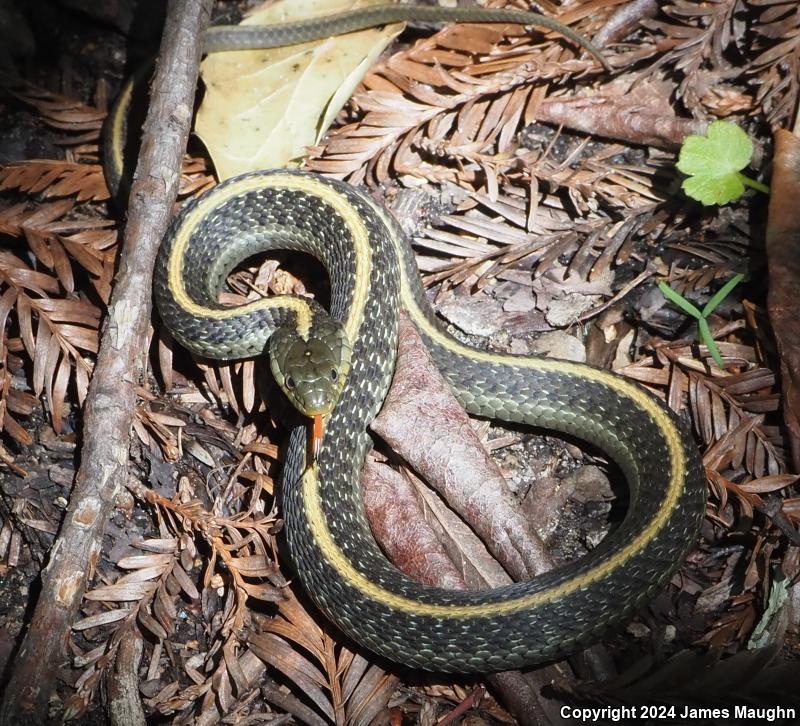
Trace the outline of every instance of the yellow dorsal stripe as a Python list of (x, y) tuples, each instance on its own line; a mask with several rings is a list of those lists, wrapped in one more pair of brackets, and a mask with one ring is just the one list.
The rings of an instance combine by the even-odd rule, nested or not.
[(512, 613), (556, 600), (603, 578), (618, 568), (643, 548), (665, 525), (683, 489), (685, 464), (680, 436), (671, 419), (643, 393), (641, 397), (632, 395), (628, 396), (649, 413), (664, 434), (669, 454), (671, 473), (667, 494), (656, 515), (642, 532), (625, 546), (581, 576), (570, 579), (556, 587), (502, 602), (465, 606), (427, 604), (393, 593), (373, 582), (356, 569), (334, 541), (323, 512), (316, 467), (308, 469), (303, 478), (303, 496), (311, 532), (322, 554), (347, 583), (360, 591), (362, 595), (389, 608), (412, 614), (436, 617), (464, 618)]
[[(319, 493), (318, 471), (315, 464), (304, 473), (301, 486), (310, 531), (322, 555), (348, 584), (360, 591), (363, 596), (392, 609), (412, 614), (440, 617), (463, 618), (516, 612), (558, 599), (610, 574), (638, 552), (663, 528), (683, 491), (686, 465), (680, 434), (671, 418), (659, 404), (641, 389), (610, 373), (557, 360), (513, 358), (514, 366), (566, 373), (574, 373), (607, 386), (648, 414), (664, 437), (668, 452), (670, 476), (666, 495), (655, 515), (643, 531), (622, 548), (581, 576), (573, 578), (553, 588), (502, 602), (471, 606), (456, 606), (428, 604), (395, 594), (372, 582), (354, 567), (333, 539), (325, 518)], [(243, 178), (204, 197), (187, 215), (175, 238), (168, 266), (169, 285), (175, 300), (188, 314), (200, 317), (221, 318), (231, 316), (231, 310), (215, 310), (198, 305), (189, 298), (182, 281), (182, 261), (192, 230), (217, 207), (239, 195), (265, 188), (279, 188), (300, 191), (316, 197), (339, 215), (347, 226), (354, 246), (355, 282), (352, 304), (345, 322), (345, 330), (351, 342), (357, 341), (364, 316), (364, 308), (369, 294), (373, 260), (368, 231), (359, 212), (346, 197), (330, 186), (310, 176), (276, 174), (271, 176), (262, 174)], [(437, 344), (458, 354), (489, 363), (508, 364), (508, 357), (463, 346), (428, 321), (411, 294), (408, 282), (401, 274), (401, 301), (420, 330)], [(243, 312), (286, 304), (286, 298), (261, 300), (242, 307)], [(297, 301), (298, 327), (309, 326), (311, 313), (302, 301)], [(395, 245), (405, 244), (403, 240), (394, 239)], [(390, 235), (394, 235), (393, 227), (387, 226)]]
[[(257, 175), (244, 177), (229, 185), (219, 187), (201, 199), (186, 216), (175, 236), (168, 264), (168, 285), (177, 304), (190, 316), (217, 319), (229, 318), (233, 310), (208, 308), (194, 302), (187, 293), (183, 283), (183, 258), (193, 230), (214, 210), (235, 197), (266, 188), (294, 190), (306, 193), (319, 199), (333, 209), (344, 221), (356, 246), (356, 281), (352, 304), (345, 322), (345, 329), (349, 339), (355, 341), (363, 319), (363, 309), (369, 290), (372, 262), (368, 231), (360, 214), (346, 198), (330, 186), (309, 176), (289, 175), (285, 174)], [(240, 307), (237, 311), (244, 313), (279, 307), (292, 309), (297, 317), (298, 332), (306, 338), (311, 324), (312, 313), (308, 305), (301, 299), (282, 296), (273, 298), (264, 298)]]
[[(665, 526), (683, 491), (686, 473), (686, 462), (680, 433), (670, 416), (649, 394), (618, 376), (601, 370), (557, 360), (514, 357), (513, 365), (565, 373), (574, 373), (607, 386), (629, 400), (649, 415), (663, 435), (668, 452), (670, 476), (666, 494), (654, 517), (641, 533), (622, 548), (581, 576), (572, 578), (555, 587), (509, 600), (478, 605), (440, 605), (421, 602), (386, 590), (357, 570), (335, 542), (327, 525), (319, 493), (318, 472), (316, 466), (309, 468), (303, 476), (302, 489), (310, 530), (322, 554), (343, 579), (364, 596), (388, 608), (415, 615), (450, 618), (468, 618), (513, 613), (559, 599), (607, 576), (640, 551)], [(439, 345), (456, 353), (490, 363), (509, 364), (509, 357), (484, 351), (478, 351), (462, 345), (429, 322), (412, 295), (408, 283), (401, 271), (401, 301), (416, 326)], [(396, 245), (405, 244), (403, 240), (394, 239)]]

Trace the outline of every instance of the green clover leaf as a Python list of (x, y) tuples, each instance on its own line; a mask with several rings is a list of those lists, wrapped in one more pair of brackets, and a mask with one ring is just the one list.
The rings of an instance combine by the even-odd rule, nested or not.
[(677, 168), (689, 177), (683, 181), (682, 187), (687, 195), (705, 205), (724, 204), (737, 199), (744, 193), (746, 185), (768, 193), (768, 187), (739, 173), (750, 163), (753, 151), (753, 145), (746, 133), (737, 125), (723, 121), (715, 121), (709, 125), (705, 136), (691, 135), (685, 139), (680, 151)]

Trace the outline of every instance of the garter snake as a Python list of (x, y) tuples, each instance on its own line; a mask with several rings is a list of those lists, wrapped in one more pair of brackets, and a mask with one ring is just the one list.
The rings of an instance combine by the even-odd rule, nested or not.
[[(224, 359), (268, 354), (281, 386), (296, 402), (305, 398), (311, 415), (325, 415), (324, 445), (313, 459), (307, 459), (305, 426), (295, 426), (290, 435), (283, 476), (285, 534), (294, 566), (313, 601), (346, 634), (377, 653), (410, 666), (439, 671), (480, 672), (520, 667), (558, 658), (598, 639), (606, 630), (623, 622), (659, 590), (676, 570), (696, 536), (704, 509), (705, 487), (697, 451), (685, 426), (662, 404), (637, 385), (604, 370), (560, 360), (516, 356), (470, 348), (451, 337), (428, 304), (412, 252), (400, 228), (386, 210), (365, 193), (342, 182), (295, 171), (264, 171), (231, 178), (186, 205), (173, 223), (160, 249), (155, 269), (154, 294), (160, 316), (180, 344), (201, 355)], [(462, 405), (473, 414), (565, 432), (597, 446), (619, 465), (630, 487), (630, 503), (623, 522), (585, 558), (530, 581), (486, 591), (451, 591), (418, 584), (390, 565), (371, 535), (361, 499), (359, 475), (371, 441), (366, 429), (381, 405), (394, 368), (399, 307), (406, 310)], [(228, 272), (245, 257), (270, 249), (291, 249), (317, 257), (329, 273), (332, 288), (330, 316), (300, 297), (276, 296), (233, 308), (220, 305), (217, 296)]]

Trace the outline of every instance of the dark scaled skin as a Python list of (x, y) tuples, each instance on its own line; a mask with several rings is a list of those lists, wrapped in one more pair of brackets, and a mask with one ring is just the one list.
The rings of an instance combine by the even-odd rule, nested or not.
[[(441, 342), (442, 327), (427, 303), (410, 249), (388, 214), (368, 196), (343, 183), (291, 172), (261, 172), (225, 181), (204, 197), (210, 212), (187, 226), (188, 245), (173, 255), (177, 236), (201, 200), (188, 204), (165, 239), (155, 269), (154, 293), (160, 315), (179, 343), (201, 355), (225, 360), (269, 354), (280, 386), (301, 411), (326, 421), (326, 442), (309, 467), (304, 427), (292, 431), (284, 468), (283, 505), (286, 538), (296, 571), (317, 607), (353, 639), (391, 660), (434, 671), (482, 672), (520, 667), (555, 659), (593, 642), (651, 598), (673, 573), (692, 544), (702, 518), (705, 490), (697, 451), (685, 427), (673, 419), (665, 427), (606, 380), (591, 382), (587, 366), (524, 368), (510, 355), (489, 364)], [(371, 440), (365, 430), (379, 408), (393, 371), (398, 308), (416, 311), (415, 323), (462, 404), (471, 413), (565, 432), (595, 444), (621, 465), (630, 486), (632, 503), (622, 525), (587, 558), (533, 581), (485, 592), (455, 592), (426, 587), (407, 578), (386, 560), (371, 535), (361, 500), (359, 474)], [(219, 291), (229, 270), (248, 256), (269, 249), (298, 250), (319, 258), (332, 281), (331, 317), (345, 321), (359, 281), (368, 289), (363, 323), (348, 343), (332, 327), (321, 335), (298, 336), (296, 307), (252, 304), (232, 314), (219, 306)], [(449, 8), (388, 4), (289, 25), (211, 29), (204, 38), (205, 51), (274, 47), (402, 20), (514, 23), (544, 27), (561, 33), (607, 65), (599, 51), (580, 35), (545, 16), (507, 8)], [(666, 445), (678, 429), (685, 475), (673, 507), (659, 509), (671, 490)], [(364, 223), (375, 264), (357, 280), (350, 224), (354, 216)], [(106, 125), (106, 150), (120, 150), (131, 94), (123, 94)], [(660, 510), (669, 514), (630, 557), (606, 569), (605, 564), (648, 527)], [(122, 153), (111, 153), (105, 160), (109, 188), (115, 188), (122, 174)], [(178, 300), (169, 282), (173, 261), (180, 260), (185, 299)], [(533, 606), (512, 612), (502, 606), (542, 594)], [(318, 494), (322, 512), (314, 521), (307, 505)], [(480, 607), (480, 614), (454, 615), (448, 609)], [(322, 201), (332, 195), (346, 200), (344, 207)], [(316, 482), (315, 495), (309, 495), (308, 480)]]
[[(600, 638), (610, 628), (621, 624), (664, 586), (694, 542), (703, 515), (706, 490), (698, 452), (685, 425), (638, 386), (605, 371), (578, 364), (469, 350), (449, 338), (427, 302), (410, 248), (390, 216), (367, 195), (344, 183), (295, 172), (261, 172), (228, 180), (185, 208), (165, 241), (157, 261), (154, 288), (160, 314), (177, 339), (204, 355), (228, 358), (258, 355), (269, 349), (287, 395), (302, 387), (303, 408), (327, 406), (332, 396), (328, 380), (336, 358), (350, 356), (350, 373), (329, 382), (343, 385), (337, 406), (325, 418), (325, 443), (309, 462), (306, 427), (292, 430), (284, 466), (282, 503), (287, 545), (297, 574), (316, 605), (348, 636), (385, 657), (410, 666), (437, 671), (480, 672), (517, 668), (560, 658)], [(383, 401), (395, 363), (398, 310), (403, 305), (463, 406), (471, 413), (567, 433), (593, 444), (617, 463), (630, 487), (630, 504), (622, 524), (586, 557), (533, 580), (487, 591), (451, 591), (422, 585), (405, 576), (387, 560), (372, 536), (361, 499), (360, 472), (371, 442), (367, 429)], [(296, 298), (288, 299), (284, 309), (264, 301), (222, 313), (216, 298), (227, 270), (251, 253), (272, 248), (302, 251), (319, 258), (331, 278), (331, 317), (353, 331), (351, 356), (347, 344), (329, 344), (338, 337), (316, 307), (311, 314), (323, 333), (297, 337)], [(181, 255), (185, 295), (206, 311), (199, 314), (180, 304), (169, 284), (173, 249), (180, 239), (189, 239)]]

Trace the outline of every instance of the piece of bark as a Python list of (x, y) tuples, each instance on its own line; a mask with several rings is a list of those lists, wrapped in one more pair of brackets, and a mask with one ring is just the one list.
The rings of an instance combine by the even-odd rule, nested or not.
[(450, 589), (466, 589), (463, 573), (457, 568), (426, 519), (413, 487), (406, 477), (393, 469), (379, 464), (370, 457), (365, 463), (362, 473), (362, 483), (365, 509), (374, 535), (391, 561), (405, 573), (422, 583)]
[(797, 214), (797, 204), (800, 197), (800, 137), (785, 130), (778, 130), (775, 135), (775, 148), (766, 240), (769, 276), (769, 288), (767, 302), (768, 312), (780, 357), (784, 420), (788, 429), (792, 465), (795, 472), (800, 472), (800, 319), (797, 314), (797, 301), (800, 296), (800, 218)]
[(68, 642), (71, 624), (76, 618), (87, 583), (92, 579), (100, 552), (103, 532), (113, 509), (118, 490), (126, 480), (131, 425), (133, 421), (136, 385), (142, 381), (146, 360), (151, 307), (152, 272), (157, 249), (169, 223), (177, 194), (181, 162), (187, 141), (201, 53), (201, 37), (209, 18), (211, 0), (170, 0), (163, 37), (137, 172), (133, 186), (119, 267), (84, 412), (81, 464), (58, 540), (51, 551), (49, 564), (42, 572), (42, 590), (27, 634), (13, 667), (0, 714), (0, 723), (46, 723), (50, 696), (55, 689), (59, 669), (69, 665)]
[(109, 719), (113, 726), (146, 726), (146, 721), (139, 691), (139, 679), (138, 670), (142, 657), (144, 643), (140, 633), (134, 630), (129, 637), (125, 637), (121, 640), (114, 664), (114, 668), (107, 684)]
[(630, 103), (624, 97), (598, 96), (567, 99), (549, 99), (542, 102), (536, 111), (537, 120), (560, 125), (595, 136), (600, 136), (641, 145), (651, 145), (663, 148), (678, 148), (689, 134), (704, 134), (708, 124), (703, 121), (675, 117), (670, 114), (649, 113), (640, 103)]
[(381, 412), (370, 427), (431, 484), (476, 532), (515, 580), (529, 579), (552, 568), (553, 563), (541, 539), (521, 512), (499, 469), (483, 447), (465, 412), (455, 399), (449, 386), (438, 372), (413, 325), (401, 314), (397, 356), (404, 362), (398, 368)]

